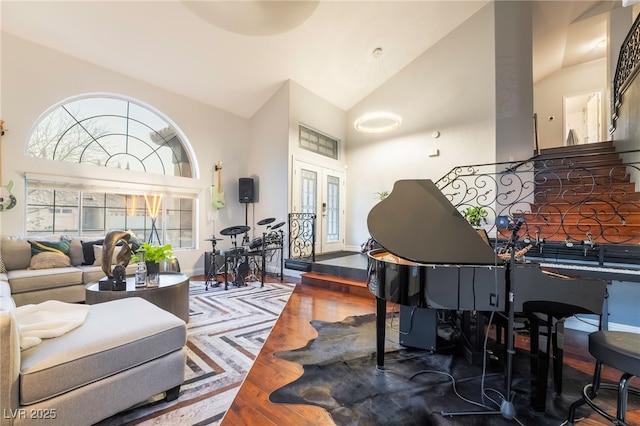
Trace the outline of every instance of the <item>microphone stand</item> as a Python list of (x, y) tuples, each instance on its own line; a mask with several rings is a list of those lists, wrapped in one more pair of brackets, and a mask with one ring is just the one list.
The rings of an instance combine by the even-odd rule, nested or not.
[(507, 301), (508, 313), (508, 323), (506, 331), (506, 339), (507, 351), (506, 358), (507, 362), (506, 371), (506, 393), (500, 407), (500, 412), (505, 419), (513, 419), (515, 416), (515, 408), (512, 399), (512, 381), (513, 359), (515, 354), (514, 345), (514, 325), (515, 321), (513, 283), (515, 279), (515, 261), (516, 245), (518, 238), (517, 234), (521, 226), (522, 222), (518, 221), (513, 230), (510, 240), (510, 257), (508, 265), (508, 272), (507, 291), (508, 297)]
[(505, 395), (499, 410), (456, 412), (442, 412), (442, 416), (477, 415), (495, 415), (499, 414), (508, 420), (514, 420), (520, 424), (515, 416), (516, 412), (513, 402), (512, 385), (513, 358), (515, 354), (513, 338), (514, 334), (513, 330), (515, 321), (514, 304), (514, 294), (512, 290), (512, 284), (515, 278), (515, 261), (516, 245), (518, 238), (517, 234), (524, 220), (520, 217), (512, 229), (512, 234), (508, 243), (510, 258), (507, 264), (507, 304), (508, 324), (505, 332), (506, 336), (506, 371), (506, 390)]

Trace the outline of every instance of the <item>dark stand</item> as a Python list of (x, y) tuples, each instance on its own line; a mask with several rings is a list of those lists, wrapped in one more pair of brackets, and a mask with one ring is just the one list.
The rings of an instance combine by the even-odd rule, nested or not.
[(515, 354), (514, 345), (514, 300), (513, 285), (515, 274), (515, 259), (516, 245), (518, 238), (517, 234), (523, 222), (519, 220), (513, 227), (512, 234), (508, 244), (510, 256), (509, 262), (507, 265), (507, 308), (508, 320), (507, 327), (505, 331), (506, 348), (506, 388), (505, 395), (499, 410), (477, 411), (453, 412), (442, 412), (442, 416), (479, 415), (495, 415), (499, 414), (508, 420), (515, 419), (515, 407), (513, 403), (512, 386), (512, 380), (513, 358)]
[(221, 284), (217, 281), (217, 274), (216, 253), (217, 255), (216, 247), (217, 239), (214, 235), (210, 240), (212, 244), (212, 250), (210, 262), (210, 266), (205, 283), (205, 290), (209, 290), (209, 286), (216, 287)]
[(157, 230), (156, 223), (156, 219), (152, 217), (152, 224), (151, 229), (148, 240), (148, 244), (153, 244), (153, 238), (155, 234), (155, 236), (158, 242), (158, 244), (162, 244)]
[(104, 277), (98, 281), (100, 291), (122, 291), (126, 290), (126, 280), (119, 280), (115, 278)]

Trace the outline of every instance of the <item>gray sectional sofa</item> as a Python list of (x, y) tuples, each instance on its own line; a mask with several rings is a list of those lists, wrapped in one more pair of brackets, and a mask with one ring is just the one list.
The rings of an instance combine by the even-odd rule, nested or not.
[[(14, 301), (17, 306), (40, 303), (47, 300), (59, 300), (65, 302), (83, 302), (85, 298), (85, 285), (90, 282), (98, 280), (105, 275), (100, 264), (95, 263), (97, 248), (101, 246), (102, 239), (83, 239), (76, 237), (63, 237), (35, 238), (13, 237), (2, 236), (0, 240), (0, 258), (7, 272), (0, 276), (0, 283), (5, 282), (9, 285), (10, 291)], [(34, 266), (33, 245), (37, 242), (58, 242), (62, 240), (69, 241), (68, 256), (68, 264), (55, 260), (47, 259)], [(129, 264), (127, 268), (127, 275), (134, 275), (136, 264)], [(0, 268), (0, 275), (4, 272)]]
[[(160, 394), (168, 401), (178, 398), (180, 387), (185, 379), (186, 351), (186, 322), (138, 296), (91, 305), (74, 304), (85, 300), (85, 284), (104, 277), (102, 267), (95, 260), (101, 249), (95, 241), (83, 242), (76, 238), (62, 238), (66, 243), (57, 244), (61, 239), (40, 240), (2, 237), (0, 241), (0, 267), (7, 272), (0, 272), (0, 399), (0, 426), (37, 425), (91, 425)], [(33, 346), (24, 344), (30, 322), (25, 320), (25, 312), (36, 310), (34, 321), (41, 328), (48, 328), (43, 318), (51, 318), (54, 324), (60, 323), (60, 314), (47, 310), (52, 302), (64, 310), (75, 310), (78, 306), (86, 316), (70, 330), (50, 338), (43, 338)], [(129, 265), (127, 273), (134, 274), (135, 265)], [(34, 255), (40, 249), (45, 251)]]
[(88, 306), (87, 317), (81, 325), (63, 335), (43, 340), (37, 345), (21, 350), (19, 324), (12, 314), (12, 299), (7, 294), (7, 282), (0, 282), (2, 310), (0, 311), (0, 404), (2, 411), (0, 426), (37, 425), (92, 425), (163, 392), (166, 402), (176, 399), (185, 377), (186, 349), (186, 326), (183, 320), (141, 298), (128, 298)]

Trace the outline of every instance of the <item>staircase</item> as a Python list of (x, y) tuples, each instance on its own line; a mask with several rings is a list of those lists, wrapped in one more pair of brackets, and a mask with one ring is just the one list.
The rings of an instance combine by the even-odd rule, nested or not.
[[(630, 257), (630, 245), (640, 245), (640, 195), (629, 173), (634, 170), (640, 174), (640, 163), (624, 163), (612, 141), (546, 149), (537, 156), (525, 161), (516, 162), (459, 166), (453, 169), (435, 184), (460, 212), (468, 207), (481, 206), (486, 210), (484, 228), (493, 232), (498, 215), (525, 219), (518, 237), (523, 241), (554, 243), (560, 247), (579, 245), (586, 256), (588, 247), (617, 246), (622, 257)], [(366, 286), (366, 266), (359, 266), (361, 276), (349, 276), (349, 270), (313, 263), (309, 273), (302, 275), (302, 283), (326, 288), (331, 290), (371, 296)], [(509, 239), (511, 231), (499, 229), (500, 238)]]
[(640, 193), (635, 191), (635, 183), (630, 180), (630, 174), (611, 141), (598, 143), (546, 149), (535, 159), (533, 168), (535, 187), (533, 201), (530, 205), (530, 212), (517, 215), (525, 219), (527, 232), (531, 238), (549, 241), (636, 244), (640, 243)]
[[(367, 271), (368, 259), (365, 254), (354, 252), (349, 254), (351, 255), (334, 258), (329, 254), (327, 259), (311, 263), (310, 267), (310, 271), (301, 275), (301, 284), (324, 288), (328, 290), (346, 293), (353, 295), (372, 298), (372, 294), (369, 290), (367, 284)], [(324, 257), (319, 256), (321, 260)]]

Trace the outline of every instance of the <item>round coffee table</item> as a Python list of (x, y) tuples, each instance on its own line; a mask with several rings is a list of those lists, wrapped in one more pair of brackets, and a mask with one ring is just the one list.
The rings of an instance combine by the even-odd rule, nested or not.
[(113, 300), (131, 297), (140, 297), (171, 313), (188, 322), (189, 318), (189, 281), (190, 277), (186, 274), (174, 272), (161, 272), (158, 287), (135, 287), (135, 277), (127, 277), (126, 282), (126, 290), (121, 291), (105, 290), (100, 290), (98, 281), (92, 282), (86, 285), (85, 290), (85, 299), (87, 304), (95, 304)]

